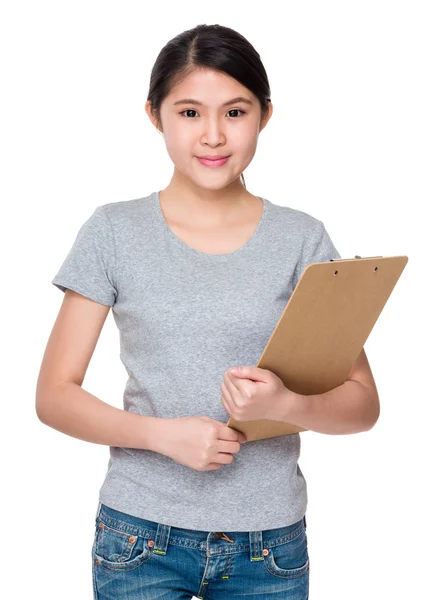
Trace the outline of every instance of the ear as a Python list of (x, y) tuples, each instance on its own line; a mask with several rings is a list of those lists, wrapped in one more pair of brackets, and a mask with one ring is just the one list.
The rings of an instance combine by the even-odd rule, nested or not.
[(273, 111), (273, 107), (272, 102), (269, 102), (268, 105), (268, 112), (266, 113), (261, 121), (259, 131), (259, 134), (266, 125), (270, 119), (272, 115)]
[(155, 128), (162, 133), (162, 131), (160, 127), (159, 126), (158, 121), (153, 110), (151, 105), (151, 101), (147, 100), (146, 104), (145, 105), (145, 110), (150, 120)]

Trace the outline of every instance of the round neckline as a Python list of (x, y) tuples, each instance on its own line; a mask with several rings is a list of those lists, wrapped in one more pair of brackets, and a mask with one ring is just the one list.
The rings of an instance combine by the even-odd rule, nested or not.
[(227, 260), (233, 257), (238, 256), (252, 246), (260, 238), (264, 228), (269, 201), (265, 198), (258, 196), (262, 201), (263, 205), (262, 214), (257, 226), (251, 237), (240, 247), (233, 252), (217, 254), (213, 253), (205, 253), (190, 246), (176, 236), (169, 226), (164, 216), (160, 202), (159, 195), (160, 191), (154, 191), (152, 194), (152, 201), (157, 219), (168, 238), (184, 252), (200, 258), (214, 261)]

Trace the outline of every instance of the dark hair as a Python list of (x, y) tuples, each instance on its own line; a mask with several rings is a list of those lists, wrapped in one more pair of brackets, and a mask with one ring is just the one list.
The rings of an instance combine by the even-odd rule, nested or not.
[[(246, 38), (236, 31), (230, 28), (216, 24), (211, 25), (201, 24), (179, 34), (168, 42), (161, 50), (151, 71), (150, 84), (147, 100), (149, 100), (159, 126), (161, 126), (160, 109), (163, 101), (173, 86), (179, 83), (197, 68), (212, 68), (225, 73), (236, 80), (252, 92), (259, 99), (262, 120), (268, 111), (268, 104), (271, 100), (269, 83), (267, 75), (259, 54)], [(244, 174), (240, 175), (245, 186)]]

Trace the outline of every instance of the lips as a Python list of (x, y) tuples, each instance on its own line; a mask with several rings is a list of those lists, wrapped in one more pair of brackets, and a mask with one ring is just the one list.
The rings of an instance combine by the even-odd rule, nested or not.
[(205, 166), (214, 167), (218, 167), (224, 165), (227, 161), (229, 157), (229, 156), (220, 157), (212, 156), (208, 156), (210, 157), (204, 156), (206, 157), (196, 157), (199, 161), (199, 162)]
[(228, 157), (228, 155), (204, 155), (204, 156), (197, 157), (199, 158), (209, 160), (221, 160)]

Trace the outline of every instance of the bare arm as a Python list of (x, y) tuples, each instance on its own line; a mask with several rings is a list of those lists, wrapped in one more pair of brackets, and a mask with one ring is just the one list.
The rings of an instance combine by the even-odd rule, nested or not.
[(113, 406), (103, 401), (73, 382), (65, 382), (47, 389), (38, 399), (41, 405), (37, 411), (38, 418), (45, 424), (70, 436), (89, 442), (111, 446), (155, 450), (155, 439), (162, 420), (155, 417), (139, 415), (130, 412)]
[(374, 379), (364, 349), (362, 349), (346, 381), (342, 384), (325, 393), (312, 395), (301, 395), (288, 390), (284, 404), (286, 412), (283, 421), (291, 423), (319, 433), (332, 434), (349, 434), (370, 430), (377, 422), (380, 412), (379, 398)]
[(128, 448), (154, 449), (163, 420), (155, 417), (138, 415), (115, 407), (101, 400), (81, 387), (88, 366), (109, 310), (108, 306), (95, 302), (71, 290), (67, 290), (60, 310), (49, 339), (44, 355), (38, 379), (36, 393), (36, 413), (41, 422), (66, 434), (88, 442)]

